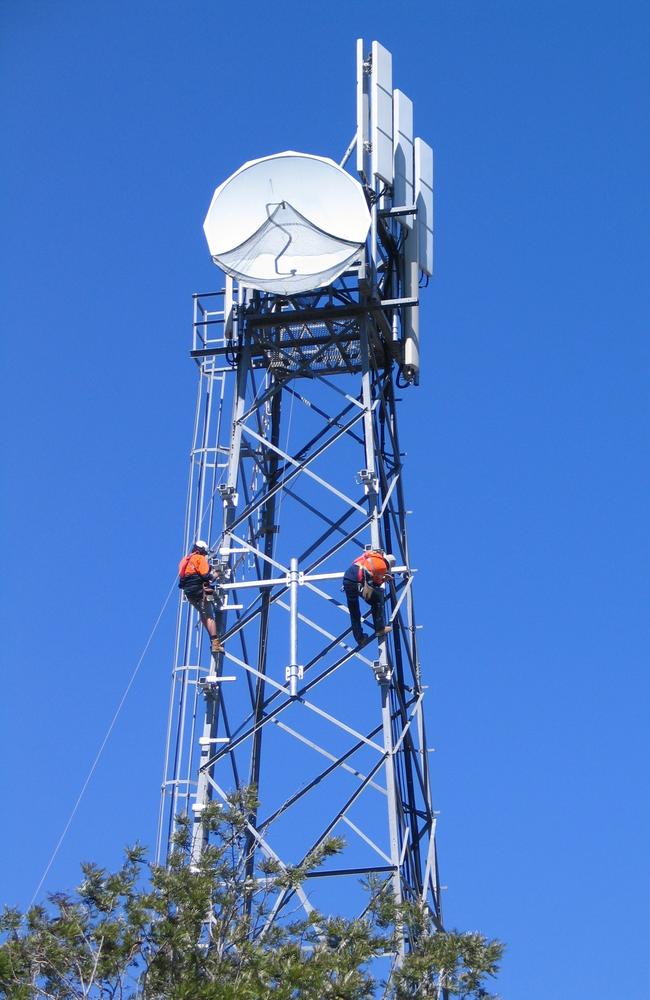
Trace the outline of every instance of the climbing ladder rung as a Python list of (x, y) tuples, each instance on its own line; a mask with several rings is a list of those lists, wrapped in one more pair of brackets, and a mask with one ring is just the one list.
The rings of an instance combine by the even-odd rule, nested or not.
[(230, 737), (199, 737), (199, 746), (207, 746), (213, 744), (226, 744), (230, 742)]

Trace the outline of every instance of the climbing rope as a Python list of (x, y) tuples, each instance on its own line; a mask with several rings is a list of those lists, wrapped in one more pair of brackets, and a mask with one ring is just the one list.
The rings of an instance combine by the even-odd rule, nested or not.
[(132, 687), (171, 597), (176, 588), (177, 576), (175, 576), (140, 656), (126, 686), (83, 784), (67, 821), (60, 836), (39, 882), (32, 896), (29, 906), (33, 905), (43, 885), (58, 854), (87, 789), (122, 710), (125, 702)]

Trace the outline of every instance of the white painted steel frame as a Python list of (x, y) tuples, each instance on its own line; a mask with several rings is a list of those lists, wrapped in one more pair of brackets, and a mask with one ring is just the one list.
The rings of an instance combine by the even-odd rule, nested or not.
[[(413, 575), (396, 576), (388, 614), (396, 629), (392, 637), (379, 643), (377, 661), (369, 649), (359, 650), (349, 641), (349, 617), (338, 635), (318, 606), (348, 611), (344, 602), (325, 589), (340, 578), (342, 570), (318, 571), (351, 544), (369, 543), (395, 552), (400, 571), (410, 569), (392, 359), (373, 312), (363, 313), (356, 322), (359, 348), (357, 369), (311, 380), (256, 369), (251, 359), (258, 332), (246, 316), (271, 304), (271, 300), (244, 302), (240, 292), (239, 331), (231, 377), (217, 370), (214, 356), (199, 361), (199, 389), (192, 450), (185, 548), (197, 534), (207, 535), (222, 564), (224, 607), (219, 624), (227, 644), (225, 656), (211, 660), (192, 608), (182, 601), (180, 607), (158, 843), (159, 858), (163, 861), (174, 833), (176, 812), (194, 816), (193, 848), (196, 859), (207, 841), (200, 815), (217, 790), (244, 786), (261, 773), (264, 733), (268, 724), (324, 759), (326, 765), (303, 787), (291, 787), (291, 776), (276, 774), (276, 783), (288, 778), (281, 802), (263, 818), (250, 815), (250, 876), (256, 876), (256, 852), (272, 850), (283, 865), (301, 861), (272, 840), (274, 824), (307, 800), (333, 774), (344, 772), (356, 780), (357, 787), (320, 830), (315, 830), (310, 851), (342, 823), (376, 858), (361, 870), (386, 873), (397, 897), (427, 899), (438, 924), (442, 925), (427, 752), (413, 601)], [(376, 676), (378, 697), (375, 727), (365, 733), (319, 703), (318, 686), (335, 683), (352, 662)], [(280, 507), (285, 494), (313, 520), (312, 544), (288, 561), (275, 558), (274, 533), (292, 530), (279, 518), (259, 534), (271, 502)], [(282, 446), (282, 397), (316, 415), (321, 424), (304, 446)], [(268, 650), (260, 636), (260, 623), (281, 614), (286, 633), (286, 665), (297, 668), (288, 681), (269, 672)], [(356, 500), (336, 485), (328, 471), (340, 468), (339, 449), (351, 442), (363, 459), (362, 499)], [(387, 806), (384, 832), (348, 814), (364, 796), (380, 793)], [(306, 483), (345, 507), (337, 518), (316, 506), (304, 490)], [(300, 658), (299, 626), (321, 644), (297, 674)], [(332, 744), (312, 736), (311, 715), (340, 734)], [(249, 692), (248, 710), (232, 699), (233, 687), (245, 683)], [(227, 381), (234, 382), (230, 424), (224, 420)], [(322, 398), (309, 399), (316, 384), (337, 404), (327, 411)], [(292, 893), (275, 901), (274, 916), (280, 920)], [(303, 591), (317, 601), (316, 610), (300, 611)], [(335, 877), (346, 877), (359, 866), (345, 866), (345, 851)], [(299, 708), (305, 716), (300, 726), (283, 720)], [(197, 299), (197, 315), (219, 316)], [(224, 663), (235, 667), (234, 682), (222, 676)], [(224, 343), (213, 330), (203, 342)], [(376, 757), (355, 766), (360, 752)], [(301, 904), (308, 908), (309, 890), (300, 893)], [(345, 735), (351, 742), (341, 751), (339, 738)], [(266, 802), (263, 781), (259, 787), (261, 806)], [(349, 481), (354, 483), (355, 467), (349, 466)], [(242, 656), (233, 651), (236, 641), (242, 645)], [(309, 472), (317, 460), (320, 474)]]

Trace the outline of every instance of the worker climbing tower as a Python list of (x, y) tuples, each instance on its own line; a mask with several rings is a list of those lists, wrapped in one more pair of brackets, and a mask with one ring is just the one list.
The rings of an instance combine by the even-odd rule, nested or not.
[[(273, 902), (270, 920), (300, 908), (351, 914), (364, 902), (359, 880), (368, 874), (390, 882), (397, 899), (419, 899), (428, 904), (438, 928), (442, 923), (424, 706), (428, 671), (419, 660), (414, 599), (418, 571), (409, 551), (405, 494), (407, 475), (398, 429), (398, 389), (419, 383), (419, 295), (433, 268), (432, 149), (414, 134), (412, 101), (392, 86), (392, 55), (376, 41), (369, 50), (357, 42), (357, 131), (342, 162), (295, 152), (279, 153), (248, 163), (217, 188), (204, 225), (211, 255), (225, 277), (222, 290), (194, 296), (192, 357), (199, 373), (184, 542), (186, 553), (198, 537), (208, 539), (216, 583), (219, 631), (226, 651), (213, 657), (194, 609), (181, 597), (179, 605), (158, 838), (158, 859), (164, 862), (180, 814), (193, 817), (193, 856), (199, 857), (208, 836), (200, 818), (209, 802), (221, 802), (232, 789), (256, 785), (260, 806), (249, 816), (247, 853), (250, 875), (257, 875), (259, 861), (273, 857), (280, 865), (300, 863), (331, 834), (344, 837), (345, 847), (327, 866), (309, 872), (302, 888), (282, 890)], [(367, 548), (395, 555), (394, 577), (386, 586), (386, 614), (393, 631), (358, 647), (351, 634), (351, 620), (341, 587), (343, 572)], [(354, 154), (358, 181), (344, 168)]]

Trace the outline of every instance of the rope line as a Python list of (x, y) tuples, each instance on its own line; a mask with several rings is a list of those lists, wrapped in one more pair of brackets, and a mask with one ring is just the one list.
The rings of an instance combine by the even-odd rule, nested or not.
[(32, 896), (29, 907), (32, 907), (43, 885), (58, 854), (99, 762), (103, 752), (110, 737), (126, 700), (131, 689), (176, 586), (177, 577), (175, 574), (174, 579), (135, 667), (124, 691), (81, 789), (68, 819), (61, 834), (40, 880)]
[[(175, 574), (171, 585), (140, 656), (123, 693), (75, 802), (71, 812), (44, 871), (30, 901), (29, 908), (33, 906), (56, 859), (97, 767), (119, 717), (165, 611), (176, 586), (177, 578)], [(217, 483), (211, 493), (209, 499), (199, 523), (199, 531), (209, 511), (216, 493), (226, 473), (226, 469), (222, 469)], [(264, 387), (263, 380), (254, 393), (253, 405)], [(287, 444), (291, 423), (291, 415), (293, 411), (293, 398), (287, 435)], [(282, 493), (279, 500), (281, 505)]]

